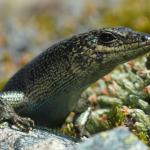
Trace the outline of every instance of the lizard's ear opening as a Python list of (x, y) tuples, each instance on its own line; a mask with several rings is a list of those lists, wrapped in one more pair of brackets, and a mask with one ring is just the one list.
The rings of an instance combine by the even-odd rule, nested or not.
[(108, 43), (112, 43), (115, 39), (116, 41), (116, 37), (110, 33), (108, 32), (104, 32), (100, 34), (99, 38), (99, 42), (102, 43), (107, 44)]

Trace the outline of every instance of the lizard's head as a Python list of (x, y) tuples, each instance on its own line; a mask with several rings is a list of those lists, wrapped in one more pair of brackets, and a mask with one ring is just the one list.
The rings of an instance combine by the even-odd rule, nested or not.
[(150, 35), (134, 31), (129, 28), (123, 27), (116, 27), (112, 28), (104, 28), (97, 30), (93, 30), (89, 32), (82, 35), (80, 41), (82, 41), (82, 52), (80, 52), (83, 57), (83, 63), (85, 59), (86, 64), (94, 63), (98, 65), (99, 64), (103, 64), (106, 68), (108, 64), (109, 65), (116, 66), (116, 65), (127, 61), (133, 59), (150, 51)]
[(98, 54), (97, 57), (101, 56), (104, 63), (111, 62), (117, 64), (115, 63), (120, 63), (125, 62), (131, 59), (133, 59), (150, 51), (150, 35), (134, 31), (129, 28), (123, 27), (118, 27), (114, 28), (105, 28), (101, 30), (98, 31), (97, 38), (97, 44), (95, 48), (95, 52)]
[[(113, 28), (104, 28), (97, 30), (93, 30), (89, 32), (79, 35), (75, 43), (76, 47), (74, 49), (78, 51), (76, 54), (77, 62), (81, 67), (82, 73), (86, 76), (84, 73), (92, 75), (88, 78), (90, 78), (96, 75), (96, 73), (99, 77), (109, 73), (109, 71), (119, 64), (123, 63), (142, 55), (148, 52), (150, 52), (150, 35), (138, 32), (136, 32), (128, 28), (124, 27), (117, 27)], [(94, 80), (92, 81), (96, 80), (96, 76)]]

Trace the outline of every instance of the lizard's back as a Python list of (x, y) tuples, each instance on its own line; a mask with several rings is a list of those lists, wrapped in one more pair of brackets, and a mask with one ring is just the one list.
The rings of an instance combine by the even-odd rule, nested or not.
[[(71, 109), (70, 105), (74, 106), (73, 105), (73, 101), (79, 97), (79, 94), (75, 93), (72, 95), (71, 91), (72, 86), (71, 82), (75, 82), (75, 77), (68, 72), (71, 70), (69, 62), (69, 54), (71, 49), (67, 49), (72, 47), (68, 44), (72, 44), (68, 40), (63, 41), (54, 45), (35, 58), (30, 62), (18, 71), (7, 83), (3, 89), (3, 91), (14, 91), (23, 92), (28, 99), (29, 100), (25, 106), (16, 109), (21, 115), (30, 117), (38, 123), (43, 124), (50, 123), (51, 127), (53, 122), (56, 127), (56, 120), (59, 120), (58, 124), (61, 124), (64, 119), (68, 113)], [(62, 102), (65, 101), (65, 103)], [(52, 113), (55, 112), (55, 114)]]

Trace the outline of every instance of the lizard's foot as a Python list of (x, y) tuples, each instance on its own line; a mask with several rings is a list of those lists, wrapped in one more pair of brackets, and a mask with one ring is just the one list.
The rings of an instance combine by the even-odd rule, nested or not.
[(34, 121), (29, 118), (24, 118), (16, 114), (16, 113), (13, 108), (5, 103), (0, 99), (1, 100), (0, 103), (0, 123), (7, 121), (8, 122), (11, 124), (15, 125), (22, 131), (27, 132), (33, 128), (34, 126)]
[(4, 122), (5, 121), (9, 122), (11, 125), (15, 125), (17, 127), (22, 131), (24, 132), (28, 132), (33, 129), (34, 125), (34, 121), (33, 120), (29, 118), (25, 118), (21, 117), (15, 113), (14, 113), (10, 115), (8, 115), (8, 114), (4, 116), (4, 114), (2, 118), (0, 114), (0, 123)]
[(28, 132), (33, 129), (34, 125), (34, 121), (32, 119), (25, 117), (21, 117), (15, 114), (15, 115), (10, 118), (9, 122), (12, 124), (13, 124), (18, 127), (21, 131), (26, 132)]
[(33, 129), (34, 125), (34, 121), (29, 118), (25, 118), (21, 117), (16, 114), (14, 114), (8, 117), (8, 115), (5, 116), (0, 118), (0, 123), (6, 121), (7, 121), (12, 125), (14, 125), (20, 129), (20, 130), (24, 132), (28, 132)]

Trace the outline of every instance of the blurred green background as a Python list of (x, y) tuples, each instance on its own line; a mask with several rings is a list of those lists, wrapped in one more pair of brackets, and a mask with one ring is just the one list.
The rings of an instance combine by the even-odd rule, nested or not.
[(22, 66), (39, 53), (48, 47), (52, 44), (71, 35), (106, 26), (127, 26), (139, 31), (146, 32), (150, 32), (150, 0), (41, 0), (31, 0), (33, 1), (25, 0), (0, 0), (0, 87), (2, 87), (4, 82)]

